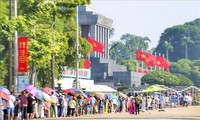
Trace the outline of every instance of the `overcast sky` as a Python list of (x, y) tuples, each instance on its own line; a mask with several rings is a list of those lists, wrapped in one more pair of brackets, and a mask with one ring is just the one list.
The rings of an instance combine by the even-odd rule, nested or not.
[(115, 40), (119, 40), (122, 35), (128, 33), (135, 35), (144, 37), (148, 37), (151, 39), (150, 48), (158, 46), (157, 45), (162, 32), (167, 28), (176, 25), (184, 24), (186, 22), (192, 21), (198, 18), (200, 18), (200, 1), (196, 0), (91, 0), (92, 4), (88, 6), (94, 9), (98, 13), (103, 15), (109, 18), (113, 19), (113, 27), (115, 30), (115, 34), (110, 40), (110, 41)]

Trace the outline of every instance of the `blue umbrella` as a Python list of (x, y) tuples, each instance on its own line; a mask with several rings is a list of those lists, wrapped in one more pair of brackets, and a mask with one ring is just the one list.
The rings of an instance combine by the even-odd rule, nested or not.
[(104, 95), (109, 99), (107, 100), (112, 100), (112, 96), (109, 94)]
[(83, 91), (75, 88), (70, 88), (76, 92), (74, 93), (77, 93), (82, 94), (86, 99), (88, 97)]
[(2, 86), (0, 86), (0, 91), (6, 92), (5, 93), (10, 95), (11, 94), (9, 90), (6, 88)]

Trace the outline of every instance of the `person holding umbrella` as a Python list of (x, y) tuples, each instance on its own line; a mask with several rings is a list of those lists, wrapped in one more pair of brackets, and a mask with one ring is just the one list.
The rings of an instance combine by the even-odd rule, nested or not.
[(22, 119), (27, 119), (27, 105), (28, 101), (27, 97), (28, 99), (26, 92), (24, 91), (22, 91), (20, 97), (19, 97), (21, 109), (21, 119), (24, 120)]
[(28, 119), (33, 120), (34, 115), (33, 117), (34, 109), (35, 99), (33, 95), (30, 93), (29, 92), (28, 96), (27, 100), (28, 98), (27, 111), (28, 115)]

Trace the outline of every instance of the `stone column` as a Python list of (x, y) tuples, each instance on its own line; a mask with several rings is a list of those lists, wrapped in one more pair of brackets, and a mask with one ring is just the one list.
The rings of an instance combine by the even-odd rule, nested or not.
[(104, 50), (105, 54), (105, 58), (108, 58), (108, 37), (107, 39), (108, 35), (108, 28), (105, 28), (105, 30), (104, 34), (105, 32), (104, 37), (104, 46), (105, 46)]
[[(102, 43), (103, 34), (102, 31), (103, 27), (101, 25), (100, 28), (100, 32), (99, 43), (103, 44)], [(99, 57), (102, 58), (103, 58), (103, 57), (102, 53), (99, 53)]]
[(104, 54), (102, 54), (102, 58), (105, 58), (105, 27), (102, 27), (102, 43), (104, 46)]
[[(90, 37), (93, 37), (91, 38), (96, 39), (97, 34), (96, 31), (96, 27), (98, 26), (94, 25), (90, 25)], [(95, 57), (95, 52), (92, 52), (90, 55), (90, 56)]]

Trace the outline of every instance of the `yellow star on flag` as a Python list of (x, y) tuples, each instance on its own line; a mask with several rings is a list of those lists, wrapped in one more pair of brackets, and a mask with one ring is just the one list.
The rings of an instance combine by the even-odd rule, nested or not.
[(93, 46), (96, 47), (97, 47), (96, 43), (93, 43)]
[(140, 56), (143, 58), (147, 57), (143, 54)]
[(157, 61), (157, 64), (160, 65), (160, 61)]

